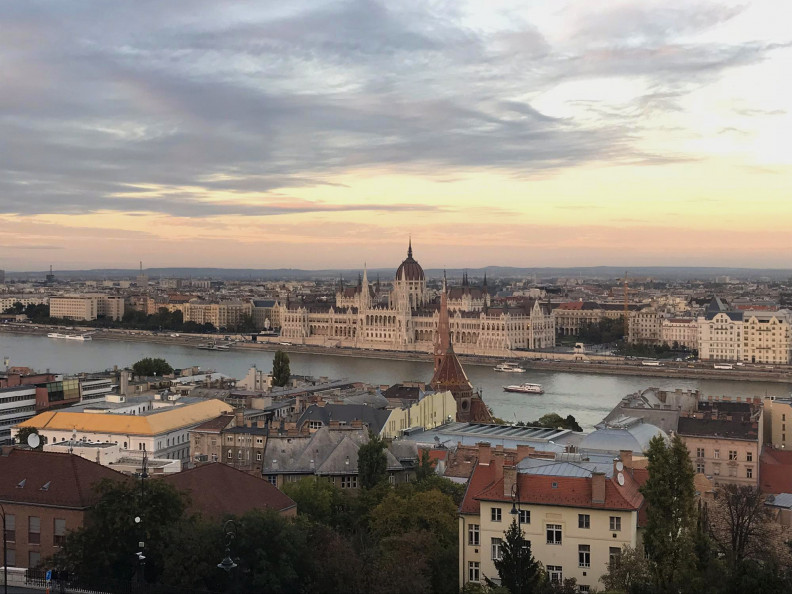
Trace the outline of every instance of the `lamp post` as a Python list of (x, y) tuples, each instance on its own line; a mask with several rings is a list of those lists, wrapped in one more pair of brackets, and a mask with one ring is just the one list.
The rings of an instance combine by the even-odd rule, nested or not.
[(224, 570), (228, 573), (237, 566), (231, 556), (231, 544), (236, 535), (237, 524), (233, 520), (229, 519), (224, 524), (223, 530), (225, 535), (225, 556), (221, 562), (216, 566), (219, 568)]
[(2, 512), (3, 544), (3, 562), (4, 584), (4, 594), (8, 594), (8, 576), (7, 567), (8, 569), (7, 560), (7, 545), (6, 522), (6, 513), (3, 505), (0, 502), (0, 512)]
[(145, 495), (145, 479), (148, 478), (147, 467), (147, 461), (148, 461), (146, 448), (144, 442), (143, 447), (141, 470), (140, 476), (141, 480), (140, 505), (140, 515), (135, 517), (134, 522), (140, 526), (140, 531), (141, 539), (138, 544), (140, 549), (136, 554), (140, 565), (140, 581), (145, 582), (145, 534), (145, 529), (143, 521), (144, 517), (145, 503), (144, 499)]
[(519, 491), (519, 476), (517, 476), (515, 481), (511, 488), (512, 509), (510, 513), (515, 516), (519, 535), (519, 548), (516, 552), (517, 570), (516, 583), (518, 590), (517, 594), (521, 594), (522, 590), (522, 574), (521, 569), (524, 550), (521, 525), (521, 515)]

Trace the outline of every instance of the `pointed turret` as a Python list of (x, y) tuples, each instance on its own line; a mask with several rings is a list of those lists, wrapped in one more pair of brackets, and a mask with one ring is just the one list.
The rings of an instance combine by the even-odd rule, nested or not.
[(409, 236), (408, 245), (408, 249), (407, 256), (408, 258), (412, 258), (412, 252), (411, 239), (411, 235)]

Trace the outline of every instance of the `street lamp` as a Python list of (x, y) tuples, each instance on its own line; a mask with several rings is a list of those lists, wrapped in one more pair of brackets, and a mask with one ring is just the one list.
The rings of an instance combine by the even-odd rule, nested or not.
[(236, 536), (237, 525), (234, 521), (229, 519), (225, 523), (223, 529), (225, 536), (225, 541), (226, 547), (225, 552), (225, 556), (221, 562), (216, 566), (219, 568), (225, 570), (228, 574), (234, 568), (238, 566), (231, 557), (231, 552), (230, 548), (233, 540)]
[(3, 562), (4, 584), (4, 594), (8, 594), (8, 575), (7, 568), (8, 570), (7, 557), (7, 544), (6, 521), (6, 513), (4, 507), (0, 502), (0, 511), (2, 512), (3, 534)]

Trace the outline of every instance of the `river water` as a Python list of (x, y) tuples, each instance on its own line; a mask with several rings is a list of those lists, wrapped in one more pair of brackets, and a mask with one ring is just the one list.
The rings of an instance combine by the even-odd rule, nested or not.
[[(589, 428), (603, 418), (624, 395), (652, 386), (664, 389), (699, 389), (707, 396), (788, 396), (790, 388), (787, 384), (704, 379), (700, 380), (652, 377), (604, 375), (547, 371), (532, 371), (522, 374), (496, 373), (491, 366), (466, 365), (466, 371), (473, 385), (482, 391), (483, 398), (495, 415), (509, 422), (534, 420), (549, 412), (556, 412), (564, 416), (572, 414), (584, 428)], [(206, 351), (188, 347), (135, 342), (92, 341), (84, 342), (59, 340), (41, 336), (19, 335), (2, 333), (0, 337), (0, 358), (8, 357), (11, 365), (32, 367), (37, 370), (69, 374), (86, 371), (98, 371), (127, 366), (146, 356), (163, 357), (175, 368), (197, 365), (203, 370), (211, 369), (238, 378), (243, 377), (251, 365), (270, 370), (274, 353), (263, 351)], [(290, 366), (293, 374), (355, 380), (377, 385), (413, 380), (429, 382), (432, 375), (432, 363), (292, 353)], [(527, 395), (503, 392), (502, 385), (525, 382), (541, 383), (546, 391), (544, 395)]]

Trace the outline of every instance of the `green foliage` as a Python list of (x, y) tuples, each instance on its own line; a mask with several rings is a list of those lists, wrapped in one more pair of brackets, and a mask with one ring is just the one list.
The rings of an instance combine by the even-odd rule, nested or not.
[(514, 518), (505, 533), (505, 537), (501, 546), (501, 558), (494, 561), (495, 566), (501, 579), (501, 584), (508, 589), (511, 594), (532, 594), (542, 582), (543, 572), (540, 563), (533, 557), (529, 543), (524, 538), (524, 533)]
[(274, 386), (283, 387), (288, 383), (291, 375), (290, 372), (289, 358), (288, 354), (281, 350), (277, 350), (274, 356), (272, 372), (272, 381)]
[(435, 461), (430, 458), (430, 454), (428, 449), (422, 449), (420, 452), (418, 463), (416, 470), (416, 480), (421, 481), (431, 476), (435, 476)]
[(556, 413), (548, 413), (543, 416), (537, 421), (519, 422), (516, 424), (520, 426), (541, 427), (555, 429), (559, 428), (566, 429), (577, 432), (582, 432), (582, 428), (577, 422), (573, 415), (568, 415), (565, 419)]
[(652, 581), (652, 573), (643, 551), (624, 544), (620, 555), (614, 557), (609, 561), (607, 573), (602, 576), (601, 580), (606, 590), (618, 592), (630, 592), (648, 589)]
[(644, 543), (647, 554), (653, 565), (657, 586), (666, 587), (679, 583), (682, 576), (694, 560), (694, 534), (696, 523), (694, 472), (687, 448), (679, 436), (675, 436), (669, 446), (661, 436), (655, 436), (650, 442), (647, 453), (649, 478), (641, 489), (647, 504), (647, 525), (644, 537)]
[(343, 525), (346, 518), (345, 511), (349, 510), (352, 505), (349, 495), (326, 480), (307, 477), (295, 483), (284, 483), (283, 492), (294, 500), (301, 515), (315, 522), (324, 524), (335, 528)]
[(387, 473), (387, 460), (385, 452), (386, 446), (385, 442), (377, 434), (369, 433), (369, 442), (359, 448), (358, 457), (358, 475), (360, 484), (363, 489), (370, 489), (379, 483), (385, 480)]
[(583, 324), (578, 333), (578, 341), (593, 344), (600, 344), (616, 342), (622, 339), (625, 336), (623, 316), (615, 319), (605, 318), (595, 323), (591, 323)]
[[(103, 480), (95, 488), (100, 500), (87, 515), (84, 526), (67, 534), (65, 544), (55, 556), (53, 565), (80, 577), (85, 584), (100, 587), (111, 577), (121, 580), (131, 580), (139, 568), (136, 552), (140, 550), (137, 542), (143, 540), (146, 559), (145, 574), (147, 582), (157, 581), (163, 572), (170, 552), (169, 543), (178, 530), (187, 504), (186, 497), (164, 481), (149, 479), (142, 490), (139, 482), (134, 480), (116, 481)], [(139, 524), (135, 522), (135, 517), (143, 518)]]
[(132, 368), (135, 375), (142, 377), (163, 376), (173, 373), (174, 370), (166, 360), (161, 358), (154, 358), (146, 357), (136, 362)]
[[(28, 437), (32, 434), (38, 434), (38, 430), (33, 427), (22, 427), (16, 432), (15, 439), (17, 444), (26, 444)], [(38, 448), (35, 449), (43, 449), (43, 439)]]

